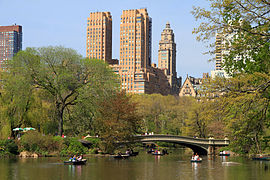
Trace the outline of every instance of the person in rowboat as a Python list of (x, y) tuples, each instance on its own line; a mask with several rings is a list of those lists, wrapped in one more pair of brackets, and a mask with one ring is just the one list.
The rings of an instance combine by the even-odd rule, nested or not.
[(76, 155), (74, 155), (72, 161), (73, 162), (77, 161), (77, 159)]
[(194, 155), (194, 160), (199, 160), (199, 155), (196, 153), (195, 157)]
[(83, 160), (82, 159), (82, 155), (81, 155), (76, 159), (79, 161)]

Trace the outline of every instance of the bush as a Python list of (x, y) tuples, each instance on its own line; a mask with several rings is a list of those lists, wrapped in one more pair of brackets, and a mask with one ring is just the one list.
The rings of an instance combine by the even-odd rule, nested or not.
[(90, 144), (91, 142), (91, 148), (98, 148), (100, 144), (101, 140), (98, 138), (89, 137), (84, 140), (87, 140)]
[(17, 155), (18, 153), (18, 147), (15, 141), (13, 140), (0, 140), (0, 155)]
[(60, 152), (63, 146), (63, 141), (61, 137), (46, 136), (39, 133), (35, 131), (31, 131), (26, 133), (22, 136), (20, 143), (20, 151), (26, 151), (33, 152), (45, 155), (49, 153), (56, 152)]
[(78, 154), (84, 154), (86, 153), (88, 149), (81, 144), (78, 140), (77, 138), (65, 138), (64, 141), (64, 145), (65, 145), (64, 147), (60, 153), (62, 156)]
[(98, 149), (96, 148), (92, 148), (94, 149), (89, 149), (88, 152), (90, 154), (98, 154)]
[(217, 150), (221, 151), (230, 151), (231, 149), (231, 148), (227, 146), (228, 147), (222, 147)]
[(47, 155), (51, 153), (56, 153), (61, 155), (62, 156), (77, 154), (84, 154), (89, 150), (81, 144), (78, 140), (77, 138), (63, 138), (59, 136), (54, 136), (46, 135), (48, 136), (42, 135), (42, 134), (35, 131), (25, 133), (22, 137), (19, 143), (19, 151), (26, 151), (33, 152), (44, 155)]

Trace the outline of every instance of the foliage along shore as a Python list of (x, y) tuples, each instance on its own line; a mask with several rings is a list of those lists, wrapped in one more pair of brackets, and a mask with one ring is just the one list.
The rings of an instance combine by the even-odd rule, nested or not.
[[(0, 156), (11, 156), (18, 155), (23, 152), (22, 156), (26, 156), (30, 157), (34, 154), (44, 157), (55, 156), (67, 156), (77, 154), (82, 154), (91, 153), (91, 149), (89, 150), (81, 144), (78, 140), (78, 138), (73, 137), (67, 138), (63, 138), (59, 136), (42, 135), (41, 133), (36, 132), (32, 131), (34, 132), (29, 132), (26, 134), (22, 136), (20, 140), (15, 140), (11, 139), (3, 140), (0, 141), (0, 146), (1, 150), (0, 152)], [(93, 144), (92, 149), (95, 145)]]
[[(87, 147), (83, 146), (81, 142), (78, 142), (79, 138), (69, 137), (63, 138), (59, 136), (41, 135), (43, 134), (33, 131), (22, 136), (20, 140), (9, 139), (5, 140), (0, 140), (0, 157), (10, 157), (19, 156), (24, 158), (31, 157), (37, 158), (38, 157), (64, 157), (82, 154), (86, 156), (90, 156), (94, 155), (101, 156), (108, 156), (114, 152), (104, 152), (100, 151), (102, 144), (101, 139), (93, 137), (84, 139), (89, 142), (91, 145)], [(242, 156), (253, 157), (257, 154), (239, 154), (231, 151), (230, 147), (222, 147), (224, 148), (219, 148), (216, 152), (218, 156), (218, 151), (224, 151), (222, 150), (230, 151), (232, 156), (237, 156), (241, 155)], [(176, 145), (169, 143), (159, 142), (155, 145), (159, 148), (163, 148), (167, 149), (183, 147), (178, 145), (174, 146)], [(121, 151), (123, 152), (126, 148), (133, 148), (138, 149), (142, 148), (142, 144), (137, 144), (132, 146), (125, 146), (115, 149), (114, 153)], [(192, 150), (186, 149), (185, 153), (189, 154), (193, 154)]]

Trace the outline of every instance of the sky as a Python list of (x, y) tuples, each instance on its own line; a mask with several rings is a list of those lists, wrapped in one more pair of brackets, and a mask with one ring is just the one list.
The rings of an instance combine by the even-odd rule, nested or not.
[(62, 46), (75, 49), (81, 55), (86, 56), (86, 36), (87, 18), (91, 12), (98, 12), (107, 11), (111, 12), (113, 24), (113, 48), (112, 57), (119, 59), (120, 41), (120, 18), (122, 10), (146, 8), (153, 22), (152, 33), (152, 62), (158, 64), (158, 44), (161, 37), (161, 33), (165, 27), (166, 22), (170, 22), (172, 28), (175, 34), (175, 40), (177, 49), (176, 62), (177, 75), (182, 76), (184, 80), (187, 75), (195, 77), (202, 77), (202, 73), (209, 72), (215, 68), (214, 62), (208, 62), (209, 56), (202, 54), (208, 50), (203, 43), (196, 41), (196, 35), (192, 34), (192, 30), (199, 25), (191, 13), (193, 6), (208, 7), (207, 0), (0, 0), (0, 26), (5, 26), (15, 24), (23, 26), (23, 50), (27, 47)]

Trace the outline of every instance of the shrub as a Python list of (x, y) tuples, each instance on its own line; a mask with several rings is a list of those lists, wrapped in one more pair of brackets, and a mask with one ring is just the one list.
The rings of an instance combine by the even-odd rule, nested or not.
[(3, 155), (8, 155), (12, 154), (14, 155), (18, 154), (18, 147), (15, 141), (13, 140), (0, 140), (0, 154)]
[(65, 138), (64, 141), (64, 145), (65, 145), (60, 154), (63, 156), (66, 155), (83, 154), (85, 154), (86, 153), (88, 149), (81, 144), (78, 140), (77, 138)]
[(63, 138), (59, 136), (54, 136), (46, 135), (48, 136), (42, 135), (42, 134), (35, 131), (31, 131), (24, 134), (21, 139), (19, 145), (19, 151), (26, 151), (38, 153), (44, 155), (46, 155), (50, 153), (58, 153), (63, 156), (77, 154), (84, 154), (89, 150), (85, 147), (79, 142), (77, 138)]
[(87, 140), (90, 144), (91, 142), (91, 148), (98, 148), (100, 144), (101, 140), (98, 138), (89, 137), (84, 140)]
[(94, 149), (89, 149), (88, 152), (90, 154), (98, 154), (98, 149), (96, 148), (92, 148)]
[(60, 152), (63, 146), (63, 141), (61, 137), (46, 136), (39, 133), (35, 131), (30, 131), (32, 132), (28, 132), (23, 135), (20, 142), (20, 151), (26, 151), (38, 153), (45, 155), (52, 152)]

